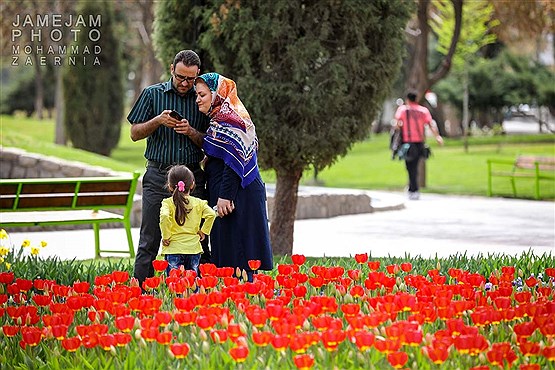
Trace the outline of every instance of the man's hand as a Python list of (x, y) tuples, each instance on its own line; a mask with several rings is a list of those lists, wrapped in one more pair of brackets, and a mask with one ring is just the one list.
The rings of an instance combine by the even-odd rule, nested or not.
[(438, 135), (434, 138), (436, 138), (437, 143), (441, 146), (445, 145), (444, 144), (443, 138), (439, 135)]
[(170, 114), (173, 111), (169, 110), (165, 110), (158, 116), (159, 118), (160, 124), (169, 128), (175, 129), (176, 127), (180, 122), (178, 119), (173, 118)]
[(219, 198), (218, 199), (215, 211), (216, 210), (217, 212), (219, 217), (223, 217), (229, 214), (234, 211), (234, 206), (233, 201), (225, 199)]
[(165, 246), (169, 246), (170, 244), (170, 239), (162, 239), (162, 244)]
[(203, 232), (199, 230), (198, 232), (199, 238), (200, 236), (200, 241), (203, 241), (204, 240), (206, 236)]

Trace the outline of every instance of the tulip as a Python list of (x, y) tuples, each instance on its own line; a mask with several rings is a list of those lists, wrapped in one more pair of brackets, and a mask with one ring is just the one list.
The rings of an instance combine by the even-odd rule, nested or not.
[(42, 338), (42, 332), (40, 328), (32, 326), (26, 326), (22, 328), (21, 327), (22, 340), (25, 345), (34, 346), (38, 345)]
[(254, 271), (258, 270), (261, 266), (261, 261), (259, 260), (248, 260), (247, 262), (250, 269)]
[(408, 361), (408, 354), (405, 352), (392, 352), (387, 355), (387, 359), (390, 364), (393, 368), (398, 369), (402, 368)]
[(72, 337), (68, 338), (64, 338), (61, 343), (62, 343), (63, 348), (70, 352), (75, 352), (81, 345), (81, 341), (79, 337)]
[(190, 350), (190, 346), (186, 343), (175, 343), (170, 345), (170, 348), (169, 348), (171, 352), (177, 359), (181, 359), (185, 358), (188, 354)]
[(302, 355), (297, 355), (293, 357), (293, 360), (296, 367), (300, 370), (305, 370), (309, 369), (313, 366), (315, 361), (313, 356), (309, 354), (300, 354)]
[(355, 261), (360, 264), (366, 263), (368, 260), (368, 254), (366, 253), (362, 253), (364, 254), (355, 254)]
[(2, 327), (3, 331), (4, 335), (5, 335), (8, 337), (14, 337), (19, 331), (20, 327), (16, 325), (5, 325)]
[(524, 356), (538, 355), (539, 354), (541, 349), (539, 344), (534, 342), (529, 342), (525, 340), (523, 340), (519, 343), (519, 347), (521, 352)]
[(157, 342), (162, 345), (168, 345), (171, 341), (173, 333), (169, 331), (164, 331), (157, 334), (156, 339)]
[(354, 341), (356, 345), (359, 349), (361, 351), (365, 351), (369, 350), (372, 346), (374, 342), (375, 338), (374, 334), (371, 333), (366, 331), (357, 331), (354, 336)]
[(306, 260), (306, 258), (304, 255), (296, 254), (292, 254), (291, 257), (292, 261), (294, 264), (299, 266), (304, 264)]
[(249, 352), (248, 347), (244, 346), (236, 346), (238, 347), (234, 347), (230, 348), (229, 353), (234, 360), (238, 363), (244, 362), (248, 356)]
[(152, 263), (154, 270), (160, 272), (165, 271), (169, 264), (167, 260), (153, 260)]
[(272, 340), (274, 336), (271, 332), (263, 331), (259, 332), (253, 332), (251, 336), (253, 341), (257, 346), (264, 347), (268, 345)]
[(549, 361), (555, 361), (555, 345), (552, 345), (554, 346), (545, 347), (542, 352), (543, 356)]
[(426, 346), (422, 348), (422, 352), (426, 354), (434, 364), (440, 365), (447, 360), (449, 354), (448, 349), (450, 347), (441, 343), (437, 343), (430, 346)]

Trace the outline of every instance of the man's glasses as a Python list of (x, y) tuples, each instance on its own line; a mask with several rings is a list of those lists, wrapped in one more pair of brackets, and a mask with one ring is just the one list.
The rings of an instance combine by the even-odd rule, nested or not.
[(197, 78), (197, 76), (191, 77), (182, 76), (178, 74), (174, 73), (173, 75), (177, 82), (181, 84), (181, 82), (182, 84), (185, 80), (187, 83), (192, 82)]

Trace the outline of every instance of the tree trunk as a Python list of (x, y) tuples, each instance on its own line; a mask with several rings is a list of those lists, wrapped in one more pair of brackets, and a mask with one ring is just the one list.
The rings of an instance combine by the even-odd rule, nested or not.
[(44, 99), (44, 85), (42, 71), (39, 61), (39, 56), (36, 52), (33, 55), (35, 70), (35, 80), (34, 78), (35, 86), (35, 93), (36, 93), (35, 97), (34, 108), (36, 115), (37, 119), (41, 120), (43, 119)]
[(468, 149), (469, 119), (469, 109), (468, 105), (469, 100), (468, 79), (468, 73), (466, 65), (465, 65), (463, 73), (464, 73), (463, 78), (463, 107), (462, 121), (464, 149), (465, 153), (468, 153)]
[(421, 188), (426, 188), (426, 161), (424, 158), (420, 158), (418, 165), (418, 176), (417, 181), (420, 189)]
[(428, 36), (429, 32), (428, 19), (428, 10), (429, 0), (420, 0), (418, 3), (417, 17), (418, 15), (418, 29), (415, 35), (415, 43), (414, 54), (410, 62), (409, 77), (407, 83), (407, 88), (412, 89), (416, 89), (418, 92), (418, 101), (423, 96), (428, 87), (428, 68), (427, 64), (428, 56)]
[(274, 196), (274, 204), (271, 217), (270, 236), (272, 248), (275, 255), (291, 255), (293, 248), (293, 241), (294, 225), (298, 196), (298, 190), (299, 184), (302, 174), (302, 170), (277, 170), (276, 190)]
[(64, 111), (65, 103), (64, 105), (63, 86), (63, 77), (62, 68), (57, 67), (59, 68), (55, 68), (56, 79), (55, 94), (55, 110), (56, 114), (55, 131), (55, 144), (63, 145), (67, 145), (67, 136), (65, 131), (64, 122)]
[(451, 62), (460, 36), (462, 21), (462, 6), (463, 0), (451, 0), (454, 8), (455, 18), (455, 23), (454, 30), (449, 50), (441, 62), (436, 70), (431, 73), (428, 72), (428, 37), (429, 33), (428, 16), (428, 7), (431, 0), (419, 0), (417, 13), (418, 19), (418, 30), (415, 34), (415, 50), (410, 67), (407, 87), (418, 91), (418, 100), (419, 102), (427, 90), (440, 80), (446, 76), (451, 67)]

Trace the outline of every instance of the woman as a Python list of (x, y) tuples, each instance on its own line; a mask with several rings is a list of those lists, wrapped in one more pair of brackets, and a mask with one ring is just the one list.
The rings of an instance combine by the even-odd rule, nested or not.
[(212, 261), (219, 267), (236, 267), (246, 271), (248, 280), (252, 281), (253, 272), (248, 265), (248, 260), (261, 260), (260, 270), (272, 270), (273, 260), (269, 237), (268, 221), (266, 207), (266, 191), (258, 170), (257, 161), (258, 140), (255, 132), (255, 128), (246, 109), (238, 97), (235, 82), (216, 73), (208, 73), (200, 76), (195, 80), (196, 100), (200, 111), (210, 117), (210, 124), (203, 142), (203, 148), (207, 157), (205, 168), (210, 205), (214, 206), (219, 216), (214, 225), (211, 234)]

